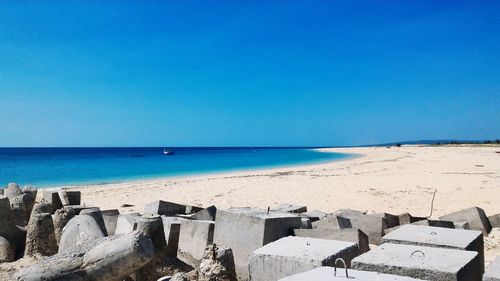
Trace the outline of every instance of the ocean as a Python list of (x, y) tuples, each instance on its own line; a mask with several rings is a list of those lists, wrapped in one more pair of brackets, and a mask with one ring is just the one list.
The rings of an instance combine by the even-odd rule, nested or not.
[(70, 185), (87, 185), (177, 176), (245, 170), (319, 163), (344, 159), (352, 155), (337, 153), (327, 153), (308, 148), (260, 148), (242, 147), (220, 148), (194, 147), (168, 148), (176, 154), (169, 156), (163, 154), (164, 148), (146, 147), (148, 148), (0, 148), (0, 187), (14, 181), (20, 185), (31, 185), (42, 188), (47, 187)]

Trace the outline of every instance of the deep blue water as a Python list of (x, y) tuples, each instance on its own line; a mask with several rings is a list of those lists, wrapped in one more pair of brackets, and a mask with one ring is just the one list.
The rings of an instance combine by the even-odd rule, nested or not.
[(0, 148), (0, 187), (10, 182), (16, 182), (21, 185), (29, 184), (40, 187), (81, 184), (93, 184), (162, 177), (242, 170), (324, 162), (342, 159), (351, 156), (346, 154), (320, 152), (312, 149), (298, 148), (171, 148), (176, 154), (172, 156), (163, 156), (163, 148)]

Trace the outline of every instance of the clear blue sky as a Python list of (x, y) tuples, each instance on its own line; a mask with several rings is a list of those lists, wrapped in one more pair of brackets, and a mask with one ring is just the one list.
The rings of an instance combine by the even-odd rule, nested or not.
[(0, 1), (0, 146), (252, 146), (351, 145), (425, 139), (484, 139), (500, 137), (500, 1), (227, 1)]

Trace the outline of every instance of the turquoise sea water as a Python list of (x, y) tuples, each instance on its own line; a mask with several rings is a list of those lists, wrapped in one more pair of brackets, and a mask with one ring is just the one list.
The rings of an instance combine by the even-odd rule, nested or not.
[(0, 187), (10, 182), (16, 182), (21, 185), (29, 184), (38, 187), (45, 187), (67, 185), (94, 184), (154, 178), (241, 170), (318, 163), (344, 159), (352, 155), (346, 154), (320, 152), (316, 150), (305, 148), (169, 148), (176, 153), (172, 156), (163, 155), (163, 148), (150, 148), (0, 148)]

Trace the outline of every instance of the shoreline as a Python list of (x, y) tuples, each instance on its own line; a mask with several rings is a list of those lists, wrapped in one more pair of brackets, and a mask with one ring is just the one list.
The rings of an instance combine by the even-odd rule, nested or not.
[[(361, 154), (347, 153), (339, 153), (337, 154), (344, 154), (341, 158), (313, 161), (309, 163), (300, 163), (257, 167), (237, 168), (229, 170), (197, 172), (175, 175), (163, 175), (140, 178), (141, 177), (114, 181), (112, 180), (103, 182), (72, 184), (48, 184), (48, 186), (41, 185), (36, 188), (39, 190), (68, 189), (88, 188), (118, 184), (128, 184), (152, 182), (167, 180), (181, 180), (187, 178), (195, 178), (234, 174), (259, 172), (277, 169), (282, 169), (302, 167), (307, 167), (317, 165), (327, 164), (335, 162), (346, 161), (365, 156)], [(335, 148), (304, 148), (325, 153), (337, 153), (337, 152), (330, 150)]]
[[(427, 216), (430, 212), (430, 201), (434, 190), (438, 188), (433, 211), (433, 217), (472, 206), (483, 207), (488, 214), (500, 213), (500, 206), (491, 203), (500, 188), (500, 160), (497, 147), (454, 147), (404, 146), (390, 148), (382, 147), (328, 148), (327, 151), (357, 154), (358, 156), (326, 163), (223, 173), (125, 182), (93, 186), (79, 186), (68, 188), (82, 190), (82, 202), (108, 209), (116, 208), (125, 213), (142, 211), (144, 205), (156, 200), (164, 200), (200, 206), (216, 205), (221, 208), (227, 208), (233, 206), (248, 206), (265, 208), (283, 203), (288, 203), (307, 206), (310, 211), (315, 209), (331, 213), (342, 208), (366, 210), (370, 212), (387, 212), (398, 213), (409, 212), (416, 216)], [(134, 205), (130, 208), (119, 207), (124, 203)]]

